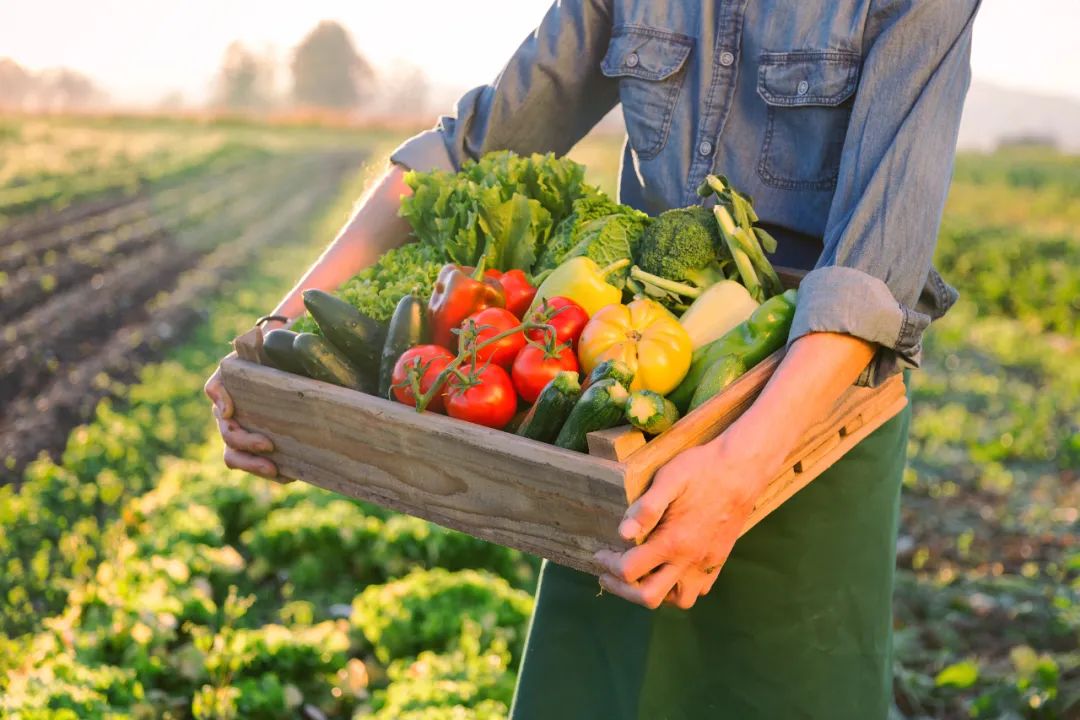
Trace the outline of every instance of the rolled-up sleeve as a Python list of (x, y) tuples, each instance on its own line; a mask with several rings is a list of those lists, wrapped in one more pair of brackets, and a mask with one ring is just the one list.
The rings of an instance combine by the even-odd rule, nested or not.
[(611, 0), (559, 0), (549, 9), (538, 28), (526, 38), (494, 82), (469, 91), (457, 103), (455, 115), (442, 117), (435, 128), (407, 140), (391, 155), (392, 162), (417, 170), (441, 169), (453, 171), (459, 168), (464, 160), (477, 157), (490, 150), (512, 150), (519, 153), (546, 152), (565, 153), (617, 104), (617, 85), (599, 71), (611, 34)]
[(873, 39), (867, 51), (845, 141), (839, 175), (824, 234), (824, 250), (815, 268), (803, 280), (789, 343), (811, 332), (841, 332), (878, 344), (877, 356), (859, 380), (860, 384), (876, 385), (900, 369), (920, 365), (923, 332), (932, 318), (917, 305), (927, 281), (945, 294), (950, 292), (930, 268), (951, 175), (962, 108), (969, 83), (971, 32), (979, 0), (924, 0), (920, 2), (885, 0), (876, 4), (868, 20), (867, 35)]

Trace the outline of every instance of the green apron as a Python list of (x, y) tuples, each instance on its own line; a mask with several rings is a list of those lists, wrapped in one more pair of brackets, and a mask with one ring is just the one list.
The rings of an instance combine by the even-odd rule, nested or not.
[(609, 594), (599, 595), (596, 578), (545, 561), (511, 712), (511, 720), (885, 720), (891, 701), (891, 601), (901, 480), (905, 463), (910, 409), (905, 409), (739, 540), (711, 592), (687, 612), (667, 606), (652, 612)]

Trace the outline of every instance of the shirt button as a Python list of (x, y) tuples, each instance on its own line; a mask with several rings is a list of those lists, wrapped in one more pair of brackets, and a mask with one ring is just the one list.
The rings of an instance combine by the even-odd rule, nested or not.
[(707, 156), (711, 155), (713, 151), (713, 147), (712, 143), (706, 140), (700, 143), (698, 149), (699, 154), (703, 156)]
[(636, 53), (632, 52), (626, 57), (625, 62), (625, 66), (632, 68), (636, 67), (639, 63), (639, 57)]
[(725, 51), (720, 54), (719, 61), (722, 66), (727, 67), (733, 64), (735, 59), (734, 54), (728, 51)]
[(805, 81), (800, 81), (797, 87), (797, 93), (800, 95), (806, 95), (809, 89), (809, 82)]

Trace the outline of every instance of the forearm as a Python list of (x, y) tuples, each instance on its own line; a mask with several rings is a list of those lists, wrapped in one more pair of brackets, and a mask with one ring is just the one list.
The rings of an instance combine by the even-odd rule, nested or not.
[[(850, 335), (822, 332), (804, 335), (792, 344), (779, 367), (754, 403), (716, 442), (734, 442), (745, 447), (758, 448), (762, 465), (779, 464), (790, 453), (807, 430), (826, 415), (846, 389), (853, 384), (873, 357), (875, 345)], [(752, 481), (762, 486), (745, 488), (749, 494), (756, 497), (772, 477), (773, 473), (764, 473)]]
[(398, 216), (401, 196), (411, 192), (404, 182), (404, 169), (393, 164), (359, 202), (355, 211), (330, 245), (279, 303), (272, 314), (295, 318), (304, 312), (302, 290), (313, 288), (331, 292), (362, 269), (370, 265), (382, 254), (406, 241), (409, 230), (407, 222)]

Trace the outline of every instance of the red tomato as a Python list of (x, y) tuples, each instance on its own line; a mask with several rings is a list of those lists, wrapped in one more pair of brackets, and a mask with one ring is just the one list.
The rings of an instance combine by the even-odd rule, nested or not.
[(454, 418), (497, 429), (505, 427), (515, 415), (517, 408), (517, 397), (509, 375), (501, 366), (491, 364), (478, 366), (476, 370), (477, 384), (473, 385), (464, 384), (457, 376), (452, 376), (448, 384), (446, 402), (447, 414)]
[[(517, 317), (504, 308), (487, 308), (471, 315), (468, 319), (474, 320), (478, 328), (477, 345), (521, 324)], [(478, 351), (477, 356), (477, 364), (492, 363), (507, 368), (511, 365), (517, 354), (526, 343), (524, 332), (516, 332)], [(463, 336), (459, 336), (459, 350), (464, 352), (465, 346)]]
[[(439, 375), (455, 357), (448, 350), (438, 345), (419, 345), (408, 350), (401, 355), (394, 367), (391, 378), (394, 396), (400, 403), (416, 407), (416, 398), (409, 382), (409, 367), (424, 368), (420, 381), (420, 392), (425, 395), (430, 389)], [(444, 393), (439, 393), (430, 402), (427, 409), (436, 412), (442, 412)]]
[(562, 348), (554, 358), (547, 357), (545, 350), (541, 347), (529, 344), (519, 352), (513, 364), (512, 375), (514, 385), (521, 397), (528, 403), (534, 403), (545, 386), (561, 371), (580, 371), (575, 352), (569, 347)]
[[(558, 343), (570, 342), (575, 349), (577, 342), (585, 326), (589, 320), (589, 315), (580, 305), (567, 297), (552, 297), (546, 301), (549, 309), (553, 308), (558, 311), (550, 318), (549, 323), (555, 330)], [(545, 342), (546, 332), (540, 329), (533, 329), (528, 331), (528, 338), (541, 343)], [(530, 321), (539, 322), (543, 310), (543, 306), (536, 309), (530, 316)]]

